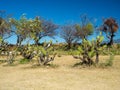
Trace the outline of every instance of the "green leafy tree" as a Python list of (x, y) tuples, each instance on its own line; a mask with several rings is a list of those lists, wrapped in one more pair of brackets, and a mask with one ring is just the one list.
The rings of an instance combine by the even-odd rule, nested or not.
[(27, 19), (25, 15), (22, 15), (19, 20), (17, 20), (13, 18), (10, 19), (11, 26), (13, 30), (17, 36), (18, 37), (17, 40), (17, 44), (20, 45), (22, 41), (26, 39), (26, 38), (30, 38), (30, 39), (34, 40), (35, 44), (38, 45), (41, 38), (42, 38), (46, 36), (54, 36), (55, 34), (55, 30), (56, 30), (58, 26), (49, 21), (41, 20), (40, 21), (39, 17), (35, 17), (34, 19)]
[(44, 37), (49, 36), (50, 36), (50, 37), (55, 35), (55, 31), (58, 27), (58, 26), (54, 24), (50, 21), (42, 20), (39, 19), (39, 17), (35, 17), (34, 19), (29, 21), (29, 24), (30, 36), (35, 42), (36, 45), (38, 45), (41, 38), (42, 39)]
[(76, 35), (83, 39), (86, 39), (86, 41), (88, 36), (93, 34), (94, 27), (92, 23), (91, 23), (89, 19), (86, 15), (82, 15), (81, 18), (81, 24), (82, 25), (76, 24)]
[(24, 40), (28, 37), (29, 33), (29, 22), (26, 17), (25, 15), (22, 15), (19, 20), (18, 20), (14, 18), (10, 18), (9, 22), (11, 23), (12, 32), (14, 32), (17, 36), (17, 45), (20, 46), (23, 40)]
[(29, 32), (30, 38), (34, 40), (35, 44), (38, 45), (39, 44), (39, 40), (42, 38), (41, 33), (43, 32), (42, 27), (42, 23), (40, 19), (38, 18), (40, 17), (35, 17), (34, 19), (30, 20), (29, 21)]

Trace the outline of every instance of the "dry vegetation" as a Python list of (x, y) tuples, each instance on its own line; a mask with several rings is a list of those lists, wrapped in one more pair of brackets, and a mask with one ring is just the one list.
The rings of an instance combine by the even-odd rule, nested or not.
[[(6, 64), (1, 63), (0, 68), (0, 90), (120, 90), (119, 87), (120, 89), (120, 56), (115, 56), (115, 59), (112, 67), (102, 68), (96, 68), (92, 66), (90, 67), (75, 67), (77, 68), (72, 67), (74, 64), (79, 62), (79, 60), (75, 60), (72, 56), (64, 56), (60, 57), (56, 57), (55, 61), (53, 62), (52, 63), (52, 64), (57, 66), (57, 65), (59, 66), (54, 68), (52, 67), (34, 67), (32, 63), (26, 64), (17, 64), (14, 66), (6, 66)], [(104, 62), (107, 58), (108, 60), (108, 56), (101, 56), (100, 59), (101, 62)]]

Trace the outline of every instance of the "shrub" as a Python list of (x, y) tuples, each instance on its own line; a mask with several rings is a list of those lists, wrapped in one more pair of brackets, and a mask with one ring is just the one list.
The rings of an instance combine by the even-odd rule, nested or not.
[(18, 62), (21, 64), (25, 64), (29, 62), (29, 59), (24, 59), (26, 58), (22, 59)]

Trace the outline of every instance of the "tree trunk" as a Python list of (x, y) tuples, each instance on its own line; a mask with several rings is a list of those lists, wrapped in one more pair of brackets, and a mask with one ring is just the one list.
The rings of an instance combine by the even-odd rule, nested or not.
[(69, 41), (68, 45), (68, 49), (71, 49), (71, 43)]
[(95, 63), (98, 64), (99, 60), (99, 55), (97, 51), (96, 56), (96, 58)]
[(111, 46), (112, 44), (113, 46), (113, 40), (114, 34), (113, 31), (111, 35), (110, 42), (107, 44)]
[(93, 63), (92, 59), (88, 57), (87, 60), (88, 60), (88, 64), (90, 67)]
[(37, 40), (39, 39), (35, 40), (35, 45), (39, 45), (39, 40)]
[(20, 35), (18, 35), (17, 38), (17, 46), (20, 46), (22, 41), (22, 39)]
[(83, 55), (82, 64), (87, 64), (86, 58), (86, 54), (84, 53)]

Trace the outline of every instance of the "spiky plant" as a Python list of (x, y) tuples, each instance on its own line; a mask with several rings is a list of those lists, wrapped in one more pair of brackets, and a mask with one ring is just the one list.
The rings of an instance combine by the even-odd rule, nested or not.
[(43, 48), (42, 46), (38, 47), (37, 48), (38, 52), (37, 50), (37, 58), (39, 65), (46, 65), (50, 62), (53, 61), (56, 55), (57, 54), (53, 51), (55, 51), (54, 48), (53, 46), (52, 48), (52, 42), (48, 43), (49, 44), (46, 43), (45, 42)]
[(37, 46), (39, 45), (35, 46), (37, 45), (33, 46), (35, 45), (29, 45), (29, 43), (26, 47), (25, 45), (23, 52), (22, 50), (22, 55), (24, 58), (29, 60), (29, 61), (33, 59), (35, 56), (37, 58), (39, 66), (40, 65), (46, 65), (48, 62), (53, 61), (56, 55), (56, 53), (54, 53), (54, 47), (52, 47), (52, 42), (48, 42), (50, 43), (44, 43), (44, 45), (42, 46)]
[[(99, 61), (99, 55), (100, 55), (102, 51), (105, 51), (103, 50), (107, 47), (105, 46), (107, 45), (101, 46), (102, 40), (103, 42), (104, 37), (100, 34), (95, 40), (89, 41), (85, 39), (84, 38), (81, 44), (82, 45), (78, 47), (78, 49), (79, 59), (82, 60), (82, 64), (86, 64), (91, 65), (95, 63), (97, 64)], [(96, 60), (94, 62), (93, 57), (96, 56)]]

